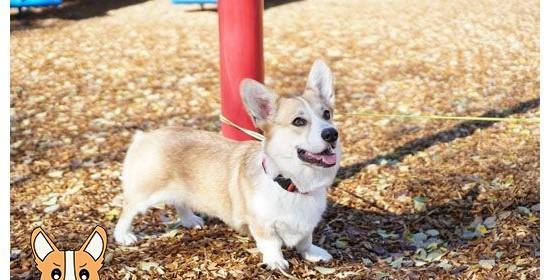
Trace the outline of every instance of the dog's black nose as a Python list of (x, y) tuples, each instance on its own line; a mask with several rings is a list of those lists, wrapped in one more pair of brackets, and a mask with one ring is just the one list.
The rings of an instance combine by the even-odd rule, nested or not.
[(333, 143), (338, 139), (338, 132), (336, 129), (332, 128), (327, 128), (322, 130), (321, 135), (322, 139), (326, 141), (326, 142)]

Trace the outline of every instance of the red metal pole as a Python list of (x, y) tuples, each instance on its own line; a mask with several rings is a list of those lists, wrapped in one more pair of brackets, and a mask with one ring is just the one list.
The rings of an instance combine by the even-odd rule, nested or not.
[[(218, 0), (220, 55), (221, 105), (221, 111), (224, 116), (241, 127), (252, 130), (256, 130), (241, 101), (239, 87), (241, 80), (245, 78), (250, 78), (263, 82), (264, 76), (263, 53), (263, 0)], [(237, 129), (222, 123), (221, 128), (222, 134), (228, 138), (241, 141), (254, 139)]]

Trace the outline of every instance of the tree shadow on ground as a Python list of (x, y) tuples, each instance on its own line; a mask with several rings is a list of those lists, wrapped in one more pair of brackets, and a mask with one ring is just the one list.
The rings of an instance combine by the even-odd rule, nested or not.
[[(391, 161), (400, 161), (406, 156), (415, 154), (439, 143), (447, 143), (459, 138), (464, 138), (473, 134), (478, 129), (482, 129), (490, 127), (496, 123), (495, 121), (479, 121), (475, 120), (462, 122), (449, 129), (424, 137), (410, 141), (388, 153), (383, 155), (379, 155), (361, 162), (340, 168), (337, 177), (343, 180), (351, 177), (359, 172), (365, 167), (371, 164), (379, 164), (382, 160)], [(540, 97), (526, 101), (521, 102), (509, 108), (501, 110), (491, 110), (479, 116), (481, 117), (491, 117), (504, 118), (516, 114), (524, 113), (540, 106)]]
[[(455, 252), (460, 251), (491, 238), (491, 234), (473, 239), (466, 239), (460, 230), (465, 228), (474, 221), (475, 216), (482, 216), (479, 208), (477, 199), (480, 192), (479, 187), (473, 187), (459, 198), (439, 205), (428, 206), (424, 212), (420, 213), (395, 214), (385, 211), (371, 211), (354, 208), (329, 200), (328, 207), (321, 222), (314, 234), (314, 243), (319, 242), (320, 246), (332, 253), (336, 261), (335, 266), (347, 263), (363, 263), (368, 260), (374, 263), (393, 258), (404, 257), (409, 262), (408, 267), (414, 267), (420, 249), (427, 250), (423, 247), (417, 248), (409, 238), (412, 234), (436, 229), (439, 234), (436, 238), (441, 242), (439, 246), (444, 248), (444, 252)], [(540, 246), (534, 241), (523, 242), (503, 239), (489, 246), (509, 248), (509, 242), (513, 242), (517, 246), (534, 253), (540, 250)], [(519, 206), (532, 205), (540, 202), (532, 197), (524, 197), (517, 200), (513, 197), (508, 201), (501, 201), (497, 203), (507, 205), (501, 211), (512, 211)], [(458, 266), (446, 271), (428, 263), (419, 270), (438, 274), (456, 275), (463, 272), (468, 266)], [(392, 238), (383, 238), (376, 232), (381, 231), (397, 235)], [(528, 235), (521, 240), (536, 240), (536, 236)], [(341, 241), (345, 242), (343, 246), (338, 245)]]
[(71, 0), (63, 2), (63, 4), (57, 7), (50, 7), (42, 8), (36, 11), (32, 10), (20, 13), (10, 15), (10, 20), (24, 20), (29, 21), (41, 19), (53, 18), (73, 20), (78, 20), (101, 16), (105, 16), (111, 10), (112, 10), (145, 2), (148, 0), (104, 0), (100, 1), (94, 0)]

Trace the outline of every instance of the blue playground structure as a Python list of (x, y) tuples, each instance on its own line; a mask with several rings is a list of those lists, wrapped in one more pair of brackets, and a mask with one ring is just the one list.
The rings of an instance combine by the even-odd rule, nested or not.
[(172, 3), (175, 4), (200, 4), (201, 8), (202, 10), (204, 5), (205, 4), (217, 4), (217, 0), (172, 0)]
[(63, 0), (10, 0), (10, 7), (13, 8), (35, 7), (53, 6), (57, 6), (61, 4)]

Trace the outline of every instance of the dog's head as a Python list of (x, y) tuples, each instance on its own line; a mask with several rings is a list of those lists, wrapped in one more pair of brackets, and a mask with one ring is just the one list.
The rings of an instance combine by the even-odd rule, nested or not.
[(335, 97), (332, 72), (324, 62), (317, 60), (313, 65), (310, 72), (305, 91), (295, 94), (279, 95), (272, 92), (260, 83), (250, 79), (243, 80), (241, 84), (241, 96), (246, 107), (256, 126), (264, 132), (265, 139), (264, 146), (264, 152), (272, 158), (280, 168), (302, 170), (306, 167), (327, 173), (336, 173), (341, 155), (341, 151), (338, 139), (338, 131), (333, 121), (333, 116)]
[(105, 230), (98, 226), (93, 231), (82, 246), (78, 251), (60, 251), (55, 245), (43, 229), (39, 227), (34, 230), (31, 236), (31, 245), (35, 261), (38, 269), (41, 273), (41, 280), (99, 280), (99, 271), (103, 265), (104, 255), (107, 238)]

